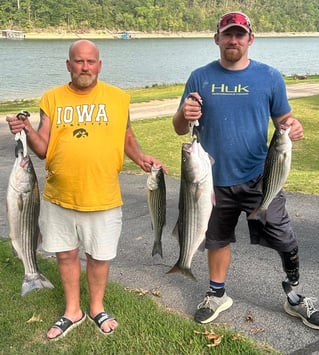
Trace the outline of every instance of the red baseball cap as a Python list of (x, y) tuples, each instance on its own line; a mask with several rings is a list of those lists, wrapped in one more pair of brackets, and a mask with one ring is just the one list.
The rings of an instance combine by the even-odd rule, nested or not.
[(217, 32), (222, 32), (226, 30), (231, 27), (235, 26), (240, 27), (244, 29), (249, 33), (252, 31), (249, 17), (245, 14), (241, 12), (231, 12), (224, 14), (219, 21), (217, 28)]

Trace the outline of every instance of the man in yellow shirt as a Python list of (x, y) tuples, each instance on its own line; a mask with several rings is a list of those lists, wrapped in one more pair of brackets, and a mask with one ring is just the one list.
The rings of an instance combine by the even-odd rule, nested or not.
[(102, 66), (97, 46), (89, 40), (78, 40), (70, 46), (68, 59), (66, 65), (71, 77), (71, 82), (46, 92), (40, 102), (40, 122), (37, 130), (33, 129), (27, 117), (22, 120), (12, 117), (6, 118), (13, 135), (25, 129), (28, 144), (38, 157), (46, 160), (47, 175), (39, 219), (40, 228), (43, 238), (43, 249), (49, 252), (55, 252), (64, 291), (66, 306), (64, 315), (49, 329), (46, 337), (50, 340), (58, 340), (87, 318), (80, 305), (80, 276), (81, 270), (79, 254), (80, 242), (86, 255), (87, 264), (86, 268), (90, 299), (89, 317), (98, 327), (103, 334), (110, 334), (118, 325), (117, 320), (104, 310), (103, 300), (107, 284), (110, 260), (115, 258), (122, 225), (122, 201), (119, 182), (119, 174), (123, 165), (124, 153), (145, 171), (149, 172), (153, 164), (163, 164), (155, 158), (143, 153), (134, 135), (129, 118), (129, 95), (118, 88), (97, 80)]

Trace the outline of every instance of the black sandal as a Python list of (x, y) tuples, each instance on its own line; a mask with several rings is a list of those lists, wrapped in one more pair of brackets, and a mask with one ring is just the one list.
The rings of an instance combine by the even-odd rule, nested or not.
[(52, 338), (48, 338), (49, 341), (54, 341), (59, 339), (67, 335), (67, 333), (71, 331), (73, 329), (78, 326), (84, 321), (86, 317), (86, 313), (82, 313), (82, 315), (81, 319), (75, 322), (73, 322), (69, 319), (63, 316), (56, 322), (55, 321), (54, 325), (49, 329), (54, 328), (61, 330), (61, 333), (60, 333), (56, 336)]
[(94, 317), (94, 318), (89, 315), (89, 319), (96, 324), (96, 325), (101, 333), (105, 335), (109, 335), (113, 333), (114, 329), (111, 329), (107, 332), (104, 331), (102, 327), (103, 324), (107, 321), (111, 320), (115, 320), (116, 322), (116, 319), (104, 311), (103, 311), (99, 313)]

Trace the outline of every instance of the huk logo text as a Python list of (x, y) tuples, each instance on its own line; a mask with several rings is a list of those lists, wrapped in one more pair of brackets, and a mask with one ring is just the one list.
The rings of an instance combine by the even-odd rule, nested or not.
[(214, 84), (212, 84), (212, 93), (215, 94), (225, 94), (225, 95), (229, 94), (234, 95), (234, 94), (245, 95), (249, 94), (249, 90), (248, 86), (243, 86), (240, 84), (239, 84), (232, 86), (231, 87), (225, 84), (218, 85)]

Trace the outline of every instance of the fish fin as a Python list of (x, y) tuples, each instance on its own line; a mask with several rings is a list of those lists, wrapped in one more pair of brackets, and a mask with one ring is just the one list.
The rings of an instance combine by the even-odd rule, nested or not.
[(163, 259), (162, 249), (162, 245), (161, 241), (154, 241), (153, 249), (152, 252), (152, 256), (156, 256), (154, 255), (159, 254)]
[(18, 252), (19, 248), (19, 244), (14, 241), (16, 240), (11, 239), (11, 241), (12, 251), (14, 256), (19, 258), (19, 254)]
[(14, 256), (17, 257), (18, 257), (18, 254), (14, 246), (12, 244), (12, 251)]
[(22, 284), (21, 292), (21, 296), (25, 296), (25, 295), (33, 290), (38, 289), (48, 288), (50, 289), (55, 287), (53, 285), (43, 274), (39, 273), (37, 274), (25, 275)]
[(263, 209), (257, 208), (246, 218), (249, 220), (255, 220), (259, 221), (264, 225), (266, 224), (267, 218), (267, 210)]
[(209, 159), (212, 166), (215, 164), (215, 160), (211, 155), (207, 153)]
[(176, 264), (166, 273), (169, 274), (174, 273), (178, 273), (182, 274), (187, 277), (195, 281), (197, 281), (195, 277), (191, 271), (190, 269), (182, 268)]
[(23, 209), (23, 204), (24, 206), (22, 194), (19, 194), (17, 202), (18, 207), (19, 211), (22, 211)]
[(43, 240), (42, 235), (39, 229), (39, 226), (38, 229), (38, 235), (37, 242), (37, 246), (41, 245)]
[(216, 195), (214, 190), (213, 188), (211, 195), (212, 206), (214, 207), (216, 204)]
[(172, 235), (179, 240), (179, 232), (178, 228), (179, 224), (179, 222), (178, 220), (172, 232)]
[(206, 240), (204, 237), (204, 239), (201, 243), (198, 248), (198, 251), (204, 252), (205, 250), (205, 244)]
[(197, 202), (200, 198), (202, 194), (203, 189), (201, 188), (199, 184), (197, 184), (195, 194), (195, 199)]

